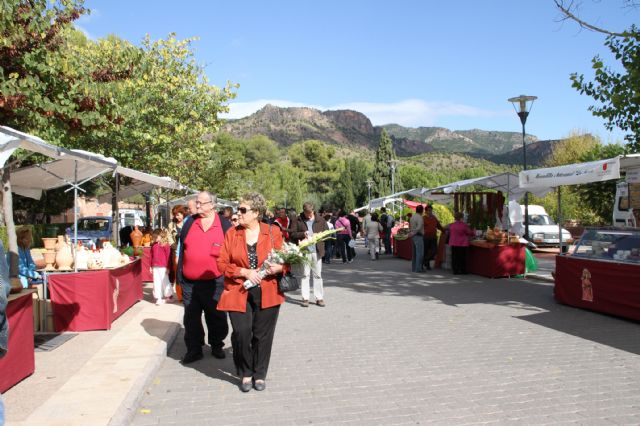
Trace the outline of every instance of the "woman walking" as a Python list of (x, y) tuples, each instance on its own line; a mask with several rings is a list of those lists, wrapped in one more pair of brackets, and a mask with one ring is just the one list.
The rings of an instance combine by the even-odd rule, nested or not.
[[(259, 392), (266, 388), (266, 378), (270, 359), (272, 344), (280, 306), (284, 301), (284, 295), (279, 292), (276, 275), (282, 272), (284, 266), (275, 264), (271, 265), (266, 276), (262, 277), (258, 271), (273, 248), (280, 249), (283, 243), (283, 238), (279, 227), (259, 222), (267, 208), (264, 197), (257, 193), (250, 193), (243, 196), (239, 203), (238, 212), (239, 224), (227, 232), (218, 260), (218, 268), (224, 276), (224, 289), (217, 307), (219, 310), (228, 311), (233, 330), (231, 337), (234, 362), (238, 375), (241, 379), (240, 388), (243, 392), (249, 392), (252, 387)], [(246, 289), (244, 283), (248, 280), (253, 286)]]
[(350, 248), (348, 244), (351, 239), (351, 225), (349, 220), (347, 217), (348, 215), (346, 211), (340, 210), (339, 217), (336, 221), (335, 226), (336, 229), (343, 228), (342, 230), (337, 232), (337, 239), (338, 249), (343, 263), (352, 262), (353, 260), (352, 254)]
[(383, 230), (383, 228), (379, 221), (377, 213), (373, 213), (369, 219), (366, 224), (365, 235), (367, 236), (370, 256), (372, 261), (378, 259), (379, 255), (379, 250), (380, 234)]
[(449, 225), (449, 245), (451, 246), (452, 260), (452, 266), (453, 274), (466, 274), (466, 255), (469, 244), (469, 240), (474, 234), (467, 224), (463, 222), (463, 214), (460, 212), (455, 212), (454, 216), (455, 222)]

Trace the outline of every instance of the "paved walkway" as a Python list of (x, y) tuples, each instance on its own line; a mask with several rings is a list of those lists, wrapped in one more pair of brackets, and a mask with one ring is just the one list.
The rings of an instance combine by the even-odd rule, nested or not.
[(243, 394), (238, 389), (230, 356), (222, 361), (208, 357), (189, 366), (181, 366), (178, 360), (185, 350), (181, 334), (145, 392), (132, 423), (136, 425), (167, 424), (331, 424), (502, 423), (510, 421), (531, 424), (571, 422), (583, 424), (640, 423), (640, 332), (638, 324), (556, 304), (552, 298), (552, 287), (549, 283), (503, 279), (491, 280), (473, 276), (455, 277), (447, 273), (410, 274), (408, 261), (383, 257), (379, 262), (371, 262), (361, 253), (353, 264), (328, 266), (325, 271), (327, 308), (299, 306), (296, 295), (283, 306), (278, 323), (266, 391)]
[(640, 424), (640, 324), (554, 303), (551, 284), (543, 281), (455, 276), (439, 271), (412, 275), (408, 261), (382, 256), (380, 261), (370, 262), (360, 247), (354, 264), (332, 264), (324, 269), (327, 307), (301, 307), (295, 294), (281, 307), (266, 392), (239, 392), (230, 355), (224, 361), (209, 357), (185, 367), (177, 362), (184, 352), (179, 305), (154, 306), (146, 301), (133, 306), (108, 332), (81, 333), (51, 353), (37, 353), (37, 373), (4, 394), (8, 424), (135, 424), (223, 425), (230, 424), (470, 424), (511, 422), (529, 424)]

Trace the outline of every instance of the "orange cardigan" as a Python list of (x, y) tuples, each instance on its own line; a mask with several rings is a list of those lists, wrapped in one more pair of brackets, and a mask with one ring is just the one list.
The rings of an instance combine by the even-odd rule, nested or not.
[[(217, 306), (217, 310), (228, 311), (246, 312), (248, 292), (243, 286), (245, 278), (239, 276), (239, 268), (250, 268), (244, 227), (235, 227), (228, 230), (225, 236), (225, 240), (217, 262), (219, 270), (224, 275), (224, 289)], [(282, 234), (278, 226), (271, 226), (271, 237), (268, 224), (260, 223), (260, 231), (257, 244), (258, 266), (262, 265), (272, 248), (271, 238), (276, 249), (281, 248), (283, 243)], [(277, 279), (272, 275), (264, 278), (260, 283), (262, 293), (261, 308), (268, 308), (282, 304), (285, 299), (282, 293), (278, 292)]]

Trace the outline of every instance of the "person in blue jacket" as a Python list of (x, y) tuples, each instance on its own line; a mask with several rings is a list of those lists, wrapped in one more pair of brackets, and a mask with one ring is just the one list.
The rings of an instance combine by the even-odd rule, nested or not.
[[(5, 260), (6, 259), (5, 250), (2, 242), (0, 239), (0, 358), (2, 358), (6, 353), (8, 349), (9, 326), (6, 314), (6, 310), (8, 302), (8, 296), (11, 289), (8, 266)], [(0, 425), (3, 425), (5, 420), (4, 409), (4, 405), (0, 394)]]
[(30, 284), (37, 284), (42, 282), (41, 275), (36, 270), (36, 266), (30, 251), (32, 239), (31, 228), (22, 227), (16, 233), (17, 237), (19, 262), (18, 276), (21, 282), (23, 288), (28, 288)]

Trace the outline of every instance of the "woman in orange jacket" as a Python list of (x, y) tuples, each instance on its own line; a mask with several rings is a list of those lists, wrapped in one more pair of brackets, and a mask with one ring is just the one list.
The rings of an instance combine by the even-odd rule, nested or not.
[(240, 389), (244, 392), (250, 391), (252, 387), (260, 392), (266, 388), (266, 378), (274, 334), (280, 306), (285, 300), (283, 294), (278, 291), (277, 276), (283, 269), (282, 265), (270, 265), (265, 277), (258, 272), (273, 248), (280, 249), (283, 243), (282, 233), (278, 227), (259, 222), (267, 207), (263, 196), (257, 193), (249, 193), (242, 197), (238, 209), (239, 224), (228, 231), (218, 261), (218, 268), (224, 276), (224, 290), (217, 305), (218, 310), (228, 311), (233, 330), (231, 337), (234, 362), (238, 374), (241, 378)]

